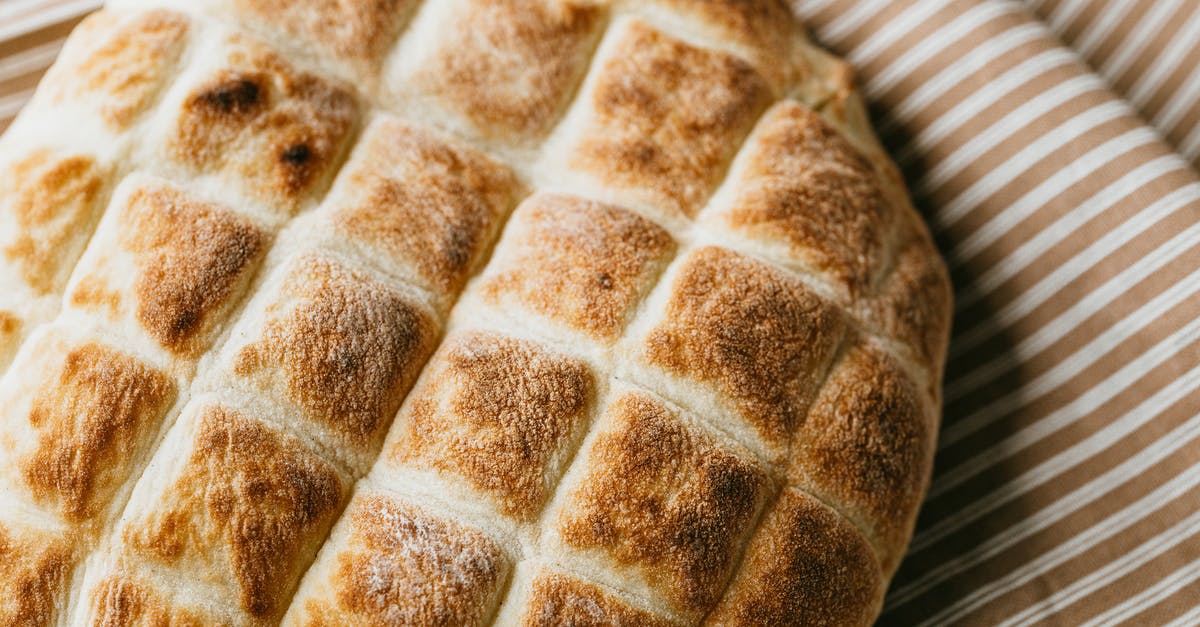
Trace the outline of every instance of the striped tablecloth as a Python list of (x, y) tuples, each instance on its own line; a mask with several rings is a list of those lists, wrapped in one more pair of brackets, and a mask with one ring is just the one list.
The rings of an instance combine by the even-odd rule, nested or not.
[[(884, 624), (1200, 624), (1200, 176), (1200, 0), (795, 0), (818, 40), (855, 63), (884, 140), (897, 158), (951, 265), (957, 289), (957, 312), (936, 473), (912, 549), (890, 591)], [(99, 2), (92, 0), (0, 0), (0, 129), (15, 114), (73, 25)]]

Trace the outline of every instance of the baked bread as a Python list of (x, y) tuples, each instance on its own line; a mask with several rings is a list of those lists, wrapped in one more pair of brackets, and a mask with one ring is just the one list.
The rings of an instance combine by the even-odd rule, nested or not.
[(811, 46), (787, 6), (776, 0), (539, 1), (505, 0), (182, 0), (113, 3), (81, 25), (0, 148), (0, 623), (10, 625), (375, 624), (870, 624), (908, 541), (930, 473), (950, 312), (948, 275), (894, 168), (872, 136), (848, 66)]

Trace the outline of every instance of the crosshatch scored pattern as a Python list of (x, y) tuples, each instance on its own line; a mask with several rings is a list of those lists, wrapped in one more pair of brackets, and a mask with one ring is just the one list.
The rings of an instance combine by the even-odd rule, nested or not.
[(33, 100), (0, 143), (3, 238), (0, 408), (0, 617), (19, 624), (437, 624), (573, 622), (577, 624), (754, 624), (784, 619), (869, 624), (903, 554), (930, 474), (951, 303), (945, 270), (893, 167), (871, 135), (847, 65), (813, 48), (784, 4), (762, 1), (654, 2), (214, 0), (202, 2), (115, 2), (80, 25)]

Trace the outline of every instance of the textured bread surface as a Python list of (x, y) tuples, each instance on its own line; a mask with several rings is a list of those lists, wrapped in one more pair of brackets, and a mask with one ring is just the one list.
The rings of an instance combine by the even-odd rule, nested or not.
[(870, 624), (906, 549), (931, 471), (950, 312), (948, 274), (898, 175), (872, 135), (848, 65), (815, 49), (783, 0), (116, 0), (80, 25), (29, 106), (0, 142), (0, 622), (16, 625), (659, 625)]

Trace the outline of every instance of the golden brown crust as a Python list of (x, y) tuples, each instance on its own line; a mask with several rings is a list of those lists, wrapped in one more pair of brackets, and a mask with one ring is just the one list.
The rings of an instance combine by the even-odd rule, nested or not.
[[(212, 332), (233, 302), (235, 288), (244, 283), (265, 251), (269, 236), (252, 222), (240, 217), (221, 206), (201, 201), (169, 184), (153, 183), (139, 187), (130, 194), (126, 204), (120, 208), (119, 245), (133, 256), (138, 271), (132, 286), (138, 323), (162, 346), (185, 357), (196, 357), (207, 348)], [(67, 298), (75, 306), (118, 309), (122, 300), (115, 288), (107, 287), (104, 264), (103, 259)], [(127, 277), (115, 276), (115, 282), (124, 283)]]
[(799, 262), (841, 284), (851, 299), (871, 289), (872, 281), (886, 262), (886, 238), (893, 213), (885, 198), (872, 165), (841, 133), (822, 119), (820, 115), (795, 102), (783, 102), (769, 111), (754, 134), (744, 170), (736, 183), (736, 196), (729, 208), (720, 214), (721, 222), (743, 237), (762, 242), (785, 260)]
[(117, 574), (108, 576), (92, 591), (90, 602), (94, 612), (92, 624), (98, 627), (198, 627), (227, 624), (215, 621), (212, 617), (191, 608), (178, 606), (148, 585), (141, 581), (126, 575)]
[(791, 482), (831, 504), (861, 527), (876, 549), (885, 575), (889, 578), (895, 570), (909, 540), (915, 516), (928, 483), (937, 427), (919, 389), (890, 355), (867, 340), (853, 344), (835, 366), (794, 441)]
[(73, 568), (73, 548), (68, 539), (53, 533), (25, 527), (17, 527), (0, 521), (0, 621), (7, 625), (35, 626), (52, 625), (60, 608), (65, 608), (69, 576)]
[(558, 0), (539, 1), (517, 0), (460, 0), (448, 13), (446, 23), (438, 25), (440, 46), (411, 79), (414, 86), (435, 96), (448, 106), (466, 117), (487, 137), (510, 136), (521, 142), (543, 137), (558, 119), (583, 74), (602, 23), (603, 11), (593, 3)]
[(331, 203), (334, 224), (345, 236), (368, 243), (374, 252), (381, 253), (397, 264), (412, 267), (417, 279), (445, 298), (455, 295), (482, 257), (502, 216), (515, 201), (519, 183), (509, 169), (478, 152), (442, 140), (428, 132), (387, 117), (370, 128), (339, 187), (343, 194)]
[(4, 260), (14, 266), (21, 279), (37, 294), (45, 295), (60, 292), (68, 276), (100, 214), (99, 200), (107, 173), (93, 158), (85, 155), (55, 154), (47, 150), (35, 150), (9, 166), (0, 176), (0, 189), (4, 190), (0, 203), (0, 210), (11, 215), (16, 229), (11, 233), (1, 236)]
[(598, 586), (561, 573), (547, 572), (538, 577), (531, 583), (521, 623), (522, 627), (549, 627), (566, 625), (572, 627), (666, 627), (675, 623), (630, 605), (626, 601)]
[(199, 406), (191, 454), (166, 492), (154, 496), (149, 511), (135, 513), (123, 533), (124, 545), (146, 559), (173, 568), (199, 568), (198, 574), (217, 584), (234, 588), (240, 608), (255, 618), (267, 619), (281, 615), (309, 558), (327, 534), (348, 493), (340, 473), (296, 440), (222, 405)]
[(188, 19), (178, 13), (162, 10), (150, 11), (127, 17), (102, 9), (89, 16), (71, 35), (60, 58), (46, 78), (46, 88), (54, 103), (81, 103), (96, 110), (113, 131), (127, 129), (139, 114), (146, 110), (162, 89), (184, 48), (190, 27)]
[(665, 230), (653, 222), (620, 208), (565, 195), (540, 194), (524, 202), (514, 215), (508, 237), (499, 245), (493, 267), (498, 269), (479, 289), (494, 304), (501, 305), (510, 299), (543, 315), (582, 331), (598, 340), (613, 341), (620, 334), (633, 307), (675, 252), (675, 242)]
[(490, 333), (472, 332), (449, 338), (429, 365), (430, 370), (401, 415), (397, 439), (390, 451), (390, 458), (404, 465), (435, 469), (458, 476), (495, 500), (501, 513), (528, 521), (540, 511), (559, 475), (553, 463), (562, 455), (584, 421), (595, 394), (595, 377), (584, 362), (554, 352), (534, 343)]
[(349, 64), (363, 74), (371, 73), (378, 69), (397, 34), (418, 2), (414, 0), (358, 0), (351, 2), (340, 0), (232, 0), (236, 9), (263, 27), (279, 31), (306, 44), (319, 48), (325, 55)]
[(305, 618), (301, 623), (312, 627), (340, 625), (406, 625), (453, 626), (482, 624), (506, 579), (509, 563), (498, 545), (482, 533), (395, 498), (377, 493), (356, 496), (343, 519), (350, 531), (343, 544), (326, 548), (335, 549), (333, 566), (329, 573), (330, 596), (303, 599)]
[(150, 366), (107, 345), (88, 343), (69, 347), (48, 339), (50, 344), (37, 350), (49, 353), (45, 377), (38, 384), (27, 419), (37, 434), (37, 446), (21, 460), (21, 478), (39, 503), (57, 510), (66, 520), (82, 522), (94, 516), (109, 505), (110, 498), (128, 476), (138, 452), (153, 435), (176, 394), (175, 381)]
[(672, 287), (664, 318), (644, 339), (645, 360), (672, 373), (709, 384), (772, 446), (784, 446), (806, 411), (825, 368), (843, 334), (845, 323), (840, 313), (806, 288), (798, 279), (768, 265), (724, 248), (708, 247), (695, 252), (685, 262)]
[(243, 37), (231, 37), (228, 43), (231, 49), (224, 65), (188, 90), (167, 144), (170, 156), (200, 172), (218, 174), (229, 181), (240, 181), (246, 192), (268, 207), (282, 209), (285, 214), (295, 211), (306, 198), (317, 192), (337, 163), (358, 117), (358, 104), (348, 87), (297, 69), (260, 44)]
[(437, 329), (431, 314), (396, 289), (328, 257), (308, 253), (291, 265), (274, 302), (267, 305), (265, 325), (251, 343), (236, 350), (233, 371), (299, 406), (307, 419), (332, 431), (342, 446), (356, 453), (373, 453), (420, 369), (433, 350)]
[(585, 125), (569, 159), (571, 165), (594, 176), (605, 186), (630, 191), (629, 197), (654, 205), (668, 216), (695, 216), (721, 177), (738, 144), (772, 97), (765, 80), (744, 60), (719, 51), (697, 48), (638, 22), (631, 22), (620, 40), (601, 63)]
[(789, 488), (784, 491), (764, 520), (750, 543), (738, 574), (717, 609), (705, 619), (707, 624), (735, 626), (780, 625), (828, 625), (832, 626), (871, 625), (881, 602), (884, 580), (874, 551), (857, 529), (834, 511), (810, 496)]
[(691, 18), (701, 32), (719, 41), (733, 43), (741, 47), (759, 69), (781, 87), (784, 82), (793, 78), (793, 69), (787, 61), (790, 55), (792, 39), (796, 36), (796, 24), (790, 9), (783, 0), (624, 0), (626, 4), (635, 9), (647, 4), (655, 4), (670, 9), (674, 14)]
[(925, 227), (914, 212), (900, 220), (898, 242), (895, 247), (893, 267), (875, 297), (858, 303), (865, 316), (876, 321), (883, 331), (913, 349), (920, 363), (929, 374), (932, 398), (940, 398), (939, 387), (950, 335), (953, 306), (952, 287), (947, 270)]
[(4, 371), (18, 348), (24, 332), (25, 323), (21, 317), (11, 311), (0, 311), (0, 374)]
[(721, 447), (712, 436), (682, 421), (678, 413), (645, 392), (625, 392), (607, 409), (604, 429), (587, 454), (587, 471), (558, 516), (559, 533), (568, 547), (597, 551), (618, 567), (635, 569), (664, 600), (685, 614), (702, 614), (717, 601), (744, 540), (744, 532), (752, 522), (768, 490), (768, 477), (755, 462)]
[[(10, 137), (0, 173), (0, 372), (0, 484), (0, 621), (160, 625), (289, 624), (477, 624), (495, 619), (544, 624), (851, 624), (871, 621), (907, 542), (929, 471), (951, 307), (947, 273), (870, 128), (850, 66), (812, 48), (783, 0), (204, 0), (178, 14), (120, 2), (84, 23)], [(344, 518), (337, 522), (355, 481), (366, 476)], [(122, 338), (121, 351), (98, 338)]]

